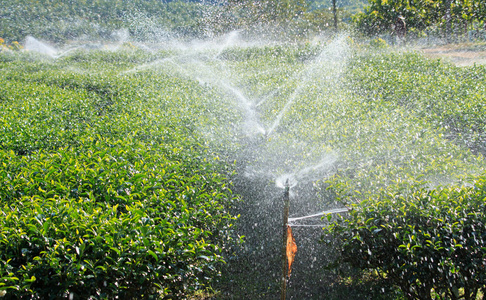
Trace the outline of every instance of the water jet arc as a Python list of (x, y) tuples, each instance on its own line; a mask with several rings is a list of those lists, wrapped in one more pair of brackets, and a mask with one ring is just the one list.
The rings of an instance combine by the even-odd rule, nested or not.
[(336, 208), (338, 209), (333, 209), (310, 215), (301, 217), (289, 218), (288, 219), (289, 222), (297, 221), (298, 220), (310, 218), (324, 215), (328, 214), (337, 213), (347, 212), (350, 210), (347, 208)]

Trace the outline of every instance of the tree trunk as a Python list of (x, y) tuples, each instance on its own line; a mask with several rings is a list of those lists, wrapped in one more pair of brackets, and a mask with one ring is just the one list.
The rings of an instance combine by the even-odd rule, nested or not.
[(451, 8), (452, 0), (445, 0), (445, 20), (446, 26), (445, 30), (446, 40), (448, 43), (451, 42), (452, 38), (452, 21)]
[(332, 0), (333, 11), (334, 19), (334, 27), (336, 31), (337, 29), (337, 13), (336, 4), (336, 0)]

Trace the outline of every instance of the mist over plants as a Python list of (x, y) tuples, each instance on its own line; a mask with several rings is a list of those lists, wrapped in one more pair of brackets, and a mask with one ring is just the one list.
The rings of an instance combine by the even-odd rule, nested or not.
[[(430, 59), (410, 47), (430, 43), (467, 42), (468, 49), (483, 49), (484, 3), (466, 2), (354, 1), (119, 1), (115, 0), (49, 1), (5, 0), (0, 8), (0, 271), (0, 298), (24, 299), (277, 299), (282, 292), (282, 232), (284, 197), (288, 191), (290, 208), (289, 222), (298, 248), (286, 288), (287, 299), (480, 299), (486, 292), (485, 238), (486, 68), (480, 64), (463, 68), (441, 59)], [(399, 40), (393, 26), (400, 15), (408, 22), (407, 39)]]
[(440, 38), (448, 41), (457, 40), (459, 36), (465, 36), (469, 39), (485, 39), (485, 15), (486, 6), (480, 0), (466, 1), (409, 1), (395, 0), (391, 1), (373, 0), (369, 1), (351, 0), (308, 1), (304, 0), (274, 1), (276, 0), (252, 1), (217, 0), (212, 1), (104, 0), (57, 1), (5, 0), (0, 9), (0, 36), (8, 42), (23, 41), (29, 35), (45, 41), (60, 44), (70, 41), (118, 40), (160, 41), (175, 37), (188, 39), (199, 38), (210, 38), (236, 30), (240, 30), (269, 39), (300, 40), (332, 30), (353, 28), (367, 35), (393, 34), (398, 17), (403, 17), (406, 22), (410, 36), (416, 38)]
[[(279, 1), (179, 1), (137, 0), (133, 1), (111, 0), (62, 1), (52, 0), (46, 1), (8, 0), (3, 2), (0, 11), (0, 36), (9, 41), (23, 41), (26, 36), (33, 36), (39, 39), (59, 44), (75, 40), (109, 40), (116, 41), (129, 38), (140, 41), (161, 41), (170, 37), (187, 38), (207, 38), (241, 29), (260, 34), (265, 33), (270, 38), (282, 37), (283, 30), (290, 37), (296, 38), (300, 35), (319, 31), (332, 27), (333, 17), (327, 8), (311, 8), (310, 4), (304, 0), (283, 2)], [(350, 15), (342, 14), (340, 20)]]
[(55, 43), (63, 43), (70, 40), (118, 40), (123, 37), (117, 31), (126, 30), (139, 39), (156, 38), (160, 39), (163, 32), (173, 32), (173, 34), (195, 34), (200, 32), (204, 16), (209, 7), (196, 3), (187, 2), (139, 1), (113, 1), (109, 0), (93, 1), (46, 1), (11, 0), (3, 2), (0, 10), (1, 18), (0, 34), (4, 39), (21, 41), (28, 35)]

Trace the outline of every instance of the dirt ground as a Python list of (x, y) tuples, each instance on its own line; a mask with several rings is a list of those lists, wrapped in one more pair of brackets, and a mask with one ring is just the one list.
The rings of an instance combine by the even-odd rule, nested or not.
[(443, 59), (451, 62), (459, 66), (471, 66), (477, 64), (486, 65), (486, 43), (465, 43), (463, 44), (453, 44), (437, 46), (433, 47), (429, 47), (417, 49), (417, 51), (422, 52), (425, 56), (436, 59)]

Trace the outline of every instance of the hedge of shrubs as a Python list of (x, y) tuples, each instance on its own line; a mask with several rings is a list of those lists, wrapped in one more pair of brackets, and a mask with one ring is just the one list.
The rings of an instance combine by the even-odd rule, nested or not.
[(207, 118), (195, 118), (190, 114), (204, 108), (207, 97), (192, 97), (206, 92), (196, 83), (179, 78), (151, 74), (121, 75), (109, 58), (113, 53), (99, 53), (106, 61), (91, 65), (89, 59), (78, 59), (78, 67), (84, 70), (72, 71), (73, 59), (55, 61), (30, 54), (1, 53), (0, 95), (0, 196), (2, 209), (0, 215), (0, 288), (8, 299), (29, 298), (42, 299), (72, 297), (84, 299), (124, 298), (146, 298), (158, 294), (177, 298), (204, 287), (218, 271), (217, 265), (222, 262), (221, 252), (228, 238), (234, 218), (228, 211), (236, 200), (230, 188), (231, 164), (196, 132), (198, 127), (214, 121)]
[(443, 62), (439, 60), (428, 60), (416, 53), (392, 53), (367, 56), (360, 56), (357, 63), (353, 64), (349, 71), (350, 83), (349, 88), (369, 101), (375, 103), (380, 102), (402, 106), (422, 120), (438, 129), (445, 129), (449, 138), (457, 143), (465, 145), (475, 151), (485, 154), (486, 110), (484, 103), (486, 95), (486, 74), (485, 67), (480, 65), (464, 68), (457, 67), (450, 63)]
[[(465, 198), (469, 196), (465, 186), (472, 185), (486, 170), (483, 156), (485, 87), (483, 78), (486, 74), (485, 67), (459, 68), (451, 64), (426, 58), (416, 53), (403, 53), (374, 49), (370, 51), (351, 47), (349, 38), (341, 38), (325, 44), (291, 48), (282, 46), (226, 50), (221, 53), (228, 76), (251, 102), (256, 102), (259, 120), (265, 129), (274, 128), (251, 148), (247, 168), (257, 186), (265, 178), (278, 174), (294, 174), (298, 185), (313, 181), (312, 192), (319, 192), (318, 198), (336, 205), (332, 200), (337, 197), (347, 204), (356, 205), (354, 209), (357, 215), (363, 209), (374, 209), (375, 202), (393, 203), (395, 195), (404, 203), (413, 203), (417, 192), (440, 195), (441, 206), (455, 201), (456, 194), (447, 191), (461, 190)], [(249, 228), (245, 234), (252, 245), (267, 260), (271, 253), (267, 246), (271, 239), (265, 236), (273, 227), (270, 210), (258, 201), (247, 218)], [(302, 263), (306, 258), (301, 256), (295, 263), (303, 266), (293, 274), (295, 281), (301, 280), (307, 271), (306, 284), (318, 286), (323, 277), (334, 286), (341, 284), (338, 277), (315, 272), (317, 268), (313, 262)], [(261, 280), (249, 287), (241, 287), (242, 294), (252, 287), (260, 288), (258, 295), (265, 296), (278, 289), (276, 280), (272, 281), (270, 267), (264, 270), (264, 262), (248, 262), (242, 259), (245, 264), (260, 271), (252, 277), (269, 278), (269, 282)], [(346, 231), (354, 238), (354, 225), (352, 215), (350, 220), (330, 229), (329, 234), (336, 230), (334, 239), (322, 249), (329, 249), (327, 255), (319, 256), (322, 264), (331, 259), (330, 249), (344, 240)], [(354, 248), (338, 247), (345, 257), (357, 258), (353, 265), (367, 270), (366, 257), (356, 256), (355, 252), (367, 253), (368, 244), (353, 244)], [(302, 206), (316, 207), (320, 204), (306, 204), (306, 196), (295, 196), (294, 215)], [(460, 276), (448, 278), (457, 282), (452, 285), (461, 295), (466, 293)], [(437, 284), (435, 292), (439, 297), (448, 295), (441, 284)], [(432, 286), (428, 285), (428, 293), (414, 291), (411, 297), (431, 295)], [(408, 220), (408, 213), (404, 219), (398, 214), (401, 224), (416, 224), (414, 218)], [(400, 284), (387, 282), (390, 298), (397, 290), (389, 291)], [(256, 229), (254, 225), (262, 220), (269, 222), (266, 228)], [(382, 247), (383, 238), (368, 242), (375, 247)], [(395, 258), (401, 257), (400, 252), (385, 252)], [(330, 292), (320, 297), (331, 297), (331, 287), (321, 288)], [(401, 280), (410, 280), (405, 273), (399, 275)], [(421, 281), (411, 284), (421, 289)], [(420, 259), (429, 259), (424, 251)], [(274, 202), (268, 201), (268, 206), (274, 208)], [(384, 275), (382, 271), (367, 273)], [(377, 212), (384, 208), (377, 204)], [(302, 296), (299, 289), (294, 295)], [(430, 212), (423, 210), (424, 216)]]
[(360, 269), (376, 270), (388, 284), (399, 287), (406, 299), (475, 299), (485, 292), (486, 272), (485, 250), (486, 232), (486, 182), (483, 178), (477, 180), (474, 186), (460, 188), (456, 187), (433, 189), (416, 188), (409, 194), (384, 192), (380, 197), (374, 198), (352, 205), (353, 209), (347, 217), (341, 217), (326, 229), (331, 236), (340, 241), (341, 249), (340, 263), (345, 262)]
[[(374, 115), (383, 110), (400, 111), (400, 116), (394, 122), (410, 122), (411, 126), (401, 127), (411, 133), (408, 146), (401, 148), (400, 129), (390, 135), (396, 141), (389, 149), (398, 156), (385, 159), (376, 156), (366, 167), (340, 171), (327, 181), (332, 192), (352, 209), (348, 215), (334, 219), (326, 229), (326, 240), (333, 246), (339, 245), (337, 264), (347, 263), (360, 270), (367, 270), (379, 277), (388, 285), (398, 288), (405, 299), (475, 299), (484, 293), (485, 282), (486, 194), (484, 166), (484, 144), (486, 87), (485, 83), (486, 69), (482, 66), (462, 68), (436, 60), (429, 60), (415, 53), (390, 53), (357, 55), (347, 71), (346, 84), (353, 96)], [(461, 165), (469, 160), (470, 166)], [(354, 175), (354, 180), (349, 179), (349, 174)]]
[[(11, 297), (64, 297), (69, 295), (99, 298), (124, 297), (146, 297), (158, 293), (177, 298), (203, 286), (214, 273), (223, 248), (228, 246), (233, 216), (228, 212), (237, 197), (230, 191), (235, 159), (253, 182), (284, 173), (294, 173), (327, 201), (335, 196), (355, 208), (350, 216), (329, 227), (328, 234), (336, 235), (332, 245), (342, 241), (342, 260), (364, 269), (374, 269), (401, 288), (407, 297), (460, 297), (473, 297), (480, 289), (479, 269), (462, 265), (462, 256), (480, 262), (484, 191), (481, 175), (486, 170), (481, 145), (484, 134), (484, 67), (459, 68), (413, 54), (383, 53), (362, 55), (350, 47), (344, 37), (328, 44), (220, 49), (186, 56), (164, 51), (150, 53), (131, 48), (114, 51), (74, 52), (55, 60), (30, 53), (0, 52), (0, 157), (1, 237), (1, 288)], [(254, 230), (251, 218), (261, 218), (273, 224), (262, 205), (247, 205), (248, 248), (274, 251), (259, 245), (269, 230)], [(254, 293), (269, 296), (274, 288), (262, 265), (253, 267), (249, 251), (235, 257), (260, 274), (251, 277), (265, 289)], [(267, 130), (266, 136), (253, 137), (244, 127), (256, 123)], [(435, 279), (420, 278), (423, 261)]]

